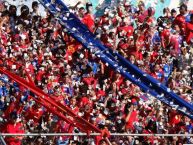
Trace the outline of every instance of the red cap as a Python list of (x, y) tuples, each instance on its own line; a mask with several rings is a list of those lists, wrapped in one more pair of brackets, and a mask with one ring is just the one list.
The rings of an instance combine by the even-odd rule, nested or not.
[(137, 103), (136, 99), (131, 99), (131, 103), (135, 105), (137, 105)]

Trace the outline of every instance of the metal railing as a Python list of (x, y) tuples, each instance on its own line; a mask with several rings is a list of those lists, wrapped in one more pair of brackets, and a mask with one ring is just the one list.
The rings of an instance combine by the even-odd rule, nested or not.
[[(87, 136), (88, 134), (84, 133), (30, 133), (22, 134), (6, 133), (1, 133), (0, 136)], [(121, 133), (111, 133), (111, 136), (146, 136), (150, 137), (155, 136), (159, 137), (157, 136), (164, 137), (174, 137), (172, 136), (179, 137), (193, 137), (193, 134), (137, 134)], [(90, 136), (99, 136), (102, 134), (98, 133), (93, 133), (89, 134)]]
[(2, 136), (1, 134), (0, 137), (0, 145), (6, 145), (6, 143), (3, 137)]

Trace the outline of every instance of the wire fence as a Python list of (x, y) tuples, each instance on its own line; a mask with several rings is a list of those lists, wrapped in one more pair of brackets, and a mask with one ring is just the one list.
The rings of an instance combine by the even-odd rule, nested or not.
[[(84, 133), (30, 133), (22, 134), (14, 133), (16, 134), (12, 133), (1, 133), (0, 136), (88, 136), (88, 134)], [(193, 135), (193, 134), (135, 134), (119, 133), (111, 133), (111, 136), (146, 136), (150, 137), (154, 136), (161, 137), (192, 137)], [(98, 133), (93, 133), (89, 134), (89, 136), (99, 136), (102, 134)]]

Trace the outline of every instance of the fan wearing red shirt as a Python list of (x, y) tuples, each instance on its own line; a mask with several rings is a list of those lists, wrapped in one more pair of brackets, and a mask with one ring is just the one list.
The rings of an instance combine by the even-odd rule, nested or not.
[(131, 22), (130, 18), (125, 19), (127, 18), (124, 19), (126, 20), (122, 20), (121, 24), (118, 28), (118, 33), (120, 38), (121, 37), (127, 36), (127, 38), (128, 38), (133, 35), (134, 29), (132, 25), (131, 26)]
[(80, 20), (82, 21), (83, 18), (85, 14), (85, 10), (83, 6), (79, 6), (78, 10), (78, 14), (77, 14)]
[(133, 104), (128, 105), (128, 103), (125, 107), (125, 113), (126, 113), (124, 117), (126, 122), (126, 129), (130, 130), (130, 131), (134, 130), (133, 122), (134, 123), (136, 121), (138, 121), (138, 110), (136, 110), (137, 106), (137, 101), (134, 99), (132, 99), (131, 102)]
[(192, 41), (190, 40), (193, 39), (193, 14), (191, 14), (190, 18), (190, 22), (187, 22), (186, 25), (186, 40), (188, 44)]
[(94, 16), (92, 14), (92, 4), (91, 3), (87, 3), (86, 5), (86, 9), (87, 11), (82, 20), (82, 21), (88, 28), (91, 32), (94, 32), (95, 23), (94, 20)]
[(118, 44), (118, 50), (123, 56), (127, 58), (128, 56), (129, 51), (128, 53), (129, 50), (128, 48), (129, 46), (128, 42), (127, 44), (127, 39), (123, 39), (125, 38), (121, 39), (120, 40)]
[[(166, 48), (170, 43), (170, 37), (171, 35), (170, 31), (169, 26), (168, 26), (164, 28), (163, 31), (162, 30), (160, 34), (161, 38), (161, 44), (164, 49), (166, 49)], [(169, 24), (168, 23), (168, 25), (169, 25)]]
[(147, 10), (147, 17), (145, 18), (145, 22), (147, 26), (146, 27), (148, 28), (152, 26), (156, 21), (155, 16), (154, 18), (155, 10), (153, 7), (149, 7)]
[(147, 16), (148, 15), (146, 9), (145, 10), (145, 6), (144, 2), (140, 1), (138, 5), (139, 11), (138, 10), (136, 14), (137, 16), (136, 15), (137, 21), (137, 25), (140, 24), (142, 24)]
[(159, 64), (155, 64), (153, 73), (151, 74), (153, 77), (161, 82), (163, 82), (164, 77), (163, 72), (163, 70), (161, 69)]
[(170, 21), (165, 28), (163, 30), (160, 35), (161, 37), (161, 44), (164, 49), (168, 49), (171, 48), (170, 51), (171, 49), (170, 53), (175, 56), (179, 53), (179, 44), (178, 37), (174, 36), (176, 35), (171, 34), (170, 29), (171, 25)]
[(96, 88), (97, 81), (92, 73), (92, 71), (88, 76), (83, 78), (83, 82), (85, 82), (89, 87), (89, 85), (93, 85), (94, 88)]
[(179, 7), (180, 9), (180, 14), (178, 15), (177, 16), (174, 21), (173, 24), (177, 24), (180, 28), (181, 30), (181, 34), (184, 35), (185, 34), (186, 24), (186, 17), (188, 14), (188, 12), (187, 5), (183, 4)]
[(169, 120), (170, 118), (169, 123), (172, 125), (176, 125), (181, 121), (181, 117), (175, 110), (171, 110), (170, 114), (168, 115), (170, 115)]
[(77, 102), (75, 98), (72, 98), (70, 101), (70, 107), (73, 112), (73, 113), (78, 114), (79, 110), (78, 105), (77, 107)]
[(98, 27), (99, 25), (100, 27), (104, 25), (110, 25), (110, 22), (108, 8), (107, 10), (106, 8), (104, 13), (100, 18), (100, 19), (98, 23)]
[[(16, 113), (11, 113), (10, 121), (9, 122), (6, 126), (6, 133), (13, 133), (13, 134), (17, 133), (19, 134), (24, 133), (24, 128), (22, 123), (20, 122), (15, 121), (17, 120), (17, 116)], [(22, 143), (22, 138), (24, 137), (18, 136), (14, 136), (12, 137), (6, 137), (6, 140), (5, 138), (7, 145), (21, 145)]]

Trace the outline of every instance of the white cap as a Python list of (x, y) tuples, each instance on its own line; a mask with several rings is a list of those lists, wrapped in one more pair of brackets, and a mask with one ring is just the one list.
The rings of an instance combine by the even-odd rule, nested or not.
[(109, 26), (106, 25), (102, 27), (106, 30), (109, 30)]
[(186, 75), (189, 74), (188, 71), (184, 70), (182, 71), (182, 75)]
[(83, 4), (79, 4), (77, 7), (78, 9), (83, 8), (84, 8), (84, 5)]
[(125, 4), (125, 6), (127, 6), (131, 5), (131, 4), (128, 0)]
[(84, 54), (81, 53), (80, 56), (80, 58), (84, 58)]
[(66, 68), (69, 69), (71, 68), (70, 65), (67, 65)]
[(24, 40), (26, 39), (26, 35), (22, 34), (20, 34), (21, 39)]

